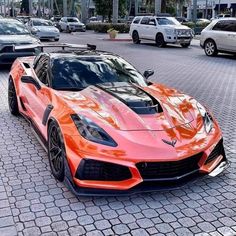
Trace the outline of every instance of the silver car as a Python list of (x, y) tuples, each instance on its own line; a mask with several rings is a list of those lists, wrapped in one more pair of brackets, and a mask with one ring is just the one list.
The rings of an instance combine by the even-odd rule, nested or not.
[(220, 18), (222, 19), (213, 20), (201, 33), (200, 44), (203, 49), (204, 47), (205, 54), (208, 56), (216, 56), (219, 52), (236, 54), (236, 18)]
[(80, 22), (78, 18), (74, 17), (62, 17), (60, 21), (59, 22), (59, 27), (60, 31), (65, 31), (69, 32), (76, 31), (81, 31), (85, 32), (86, 30), (86, 25), (81, 22)]
[(35, 49), (33, 48), (25, 49), (21, 49), (17, 50), (14, 46), (29, 45), (38, 45), (40, 42), (37, 38), (30, 34), (28, 30), (25, 25), (17, 20), (4, 18), (2, 19), (1, 17), (0, 22), (0, 64), (12, 64), (17, 57), (22, 57), (31, 56), (35, 55)]
[(51, 39), (59, 42), (60, 34), (59, 30), (55, 27), (51, 21), (37, 18), (31, 18), (27, 24), (26, 24), (32, 34), (39, 38), (40, 40), (45, 39)]

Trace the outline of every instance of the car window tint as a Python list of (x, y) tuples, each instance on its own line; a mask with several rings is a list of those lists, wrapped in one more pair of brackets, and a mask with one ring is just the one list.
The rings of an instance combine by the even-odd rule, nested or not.
[(138, 24), (139, 23), (141, 18), (140, 17), (136, 17), (133, 22), (134, 24)]
[(223, 21), (224, 20), (217, 22), (215, 26), (211, 29), (213, 30), (226, 31), (232, 32), (236, 32), (236, 21), (232, 20), (225, 20)]
[(149, 21), (149, 25), (154, 25), (155, 27), (156, 23), (155, 19), (150, 19)]
[(218, 21), (212, 29), (213, 30), (223, 31), (225, 27), (225, 22), (223, 21)]
[(110, 82), (130, 82), (145, 86), (146, 83), (142, 75), (133, 67), (129, 64), (122, 58), (116, 57), (110, 56), (112, 57), (100, 58), (95, 57), (91, 58), (66, 57), (58, 58), (53, 59), (52, 64), (52, 88), (59, 90), (81, 90), (89, 86), (89, 85), (93, 85)]
[(41, 56), (37, 63), (35, 68), (35, 72), (39, 80), (44, 84), (48, 86), (49, 83), (48, 78), (48, 72), (49, 58), (47, 56), (43, 55), (44, 56)]
[(141, 21), (141, 24), (149, 24), (149, 17), (143, 17)]
[(180, 24), (177, 20), (173, 18), (174, 19), (170, 18), (165, 18), (161, 17), (161, 18), (158, 17), (156, 18), (159, 25), (180, 25)]
[(232, 20), (227, 20), (225, 23), (225, 25), (224, 30), (227, 31), (232, 32), (236, 32), (236, 21)]

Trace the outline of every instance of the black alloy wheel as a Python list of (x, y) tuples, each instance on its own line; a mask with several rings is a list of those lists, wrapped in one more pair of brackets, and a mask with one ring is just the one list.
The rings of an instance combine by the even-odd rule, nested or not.
[(139, 39), (139, 35), (137, 31), (134, 31), (132, 35), (132, 39), (134, 44), (138, 44), (142, 41)]
[(48, 154), (50, 167), (53, 175), (58, 181), (62, 182), (64, 179), (65, 175), (65, 171), (64, 162), (66, 157), (64, 144), (61, 132), (59, 127), (56, 122), (53, 121), (50, 125), (49, 127), (48, 136)]
[(162, 34), (160, 33), (159, 32), (156, 36), (156, 43), (157, 47), (164, 47), (166, 44), (164, 40), (164, 38)]
[(13, 80), (11, 79), (13, 78), (9, 78), (8, 89), (8, 99), (9, 109), (12, 115), (16, 116), (19, 115), (19, 110), (18, 105), (16, 92)]

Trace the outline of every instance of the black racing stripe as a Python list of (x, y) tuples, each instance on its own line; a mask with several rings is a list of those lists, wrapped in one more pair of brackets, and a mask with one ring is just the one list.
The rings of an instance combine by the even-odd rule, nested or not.
[(94, 85), (98, 88), (104, 91), (119, 100), (126, 105), (131, 109), (138, 114), (153, 114), (158, 113), (163, 111), (162, 108), (159, 103), (155, 98), (145, 91), (139, 87), (133, 84), (124, 82), (117, 82), (113, 83), (107, 83)]

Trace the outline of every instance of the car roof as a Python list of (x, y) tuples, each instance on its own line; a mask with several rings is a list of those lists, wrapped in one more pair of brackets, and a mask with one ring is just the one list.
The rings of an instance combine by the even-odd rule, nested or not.
[(20, 21), (16, 19), (8, 18), (0, 18), (0, 22), (6, 22), (19, 23)]
[(223, 18), (215, 19), (215, 21), (219, 22), (217, 21), (222, 21), (235, 20), (236, 22), (236, 17), (225, 17), (227, 18), (221, 17)]
[(30, 20), (39, 21), (50, 21), (50, 20), (39, 18), (30, 18)]

